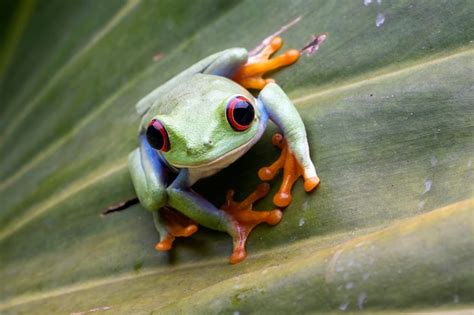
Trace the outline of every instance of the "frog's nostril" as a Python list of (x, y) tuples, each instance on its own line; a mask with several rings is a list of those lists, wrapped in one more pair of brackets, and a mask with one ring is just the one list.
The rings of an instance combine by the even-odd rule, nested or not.
[(205, 139), (204, 142), (204, 146), (209, 147), (213, 147), (214, 145), (213, 141), (209, 139)]

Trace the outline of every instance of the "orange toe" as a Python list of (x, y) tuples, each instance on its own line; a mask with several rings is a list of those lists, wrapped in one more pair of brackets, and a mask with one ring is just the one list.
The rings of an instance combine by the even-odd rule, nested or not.
[(291, 64), (295, 62), (299, 59), (300, 55), (300, 53), (299, 51), (295, 49), (292, 49), (285, 52), (284, 56), (285, 54), (287, 64)]
[(182, 230), (182, 235), (179, 236), (188, 237), (195, 233), (198, 229), (197, 225), (193, 224), (190, 225), (186, 227)]
[(226, 195), (226, 200), (221, 209), (229, 215), (232, 219), (232, 228), (229, 232), (233, 238), (233, 252), (229, 259), (230, 263), (234, 264), (240, 262), (246, 258), (245, 244), (249, 234), (256, 226), (263, 222), (274, 225), (280, 222), (282, 217), (282, 212), (278, 209), (267, 211), (253, 211), (253, 203), (267, 195), (270, 190), (270, 186), (266, 183), (258, 185), (257, 189), (241, 202), (233, 201), (234, 191), (228, 191)]
[(165, 239), (156, 244), (155, 249), (158, 251), (167, 251), (171, 249), (172, 248), (172, 244), (174, 240), (174, 236), (168, 234)]
[(274, 196), (273, 200), (274, 204), (279, 207), (286, 207), (290, 204), (292, 200), (292, 196), (290, 193), (286, 192), (279, 192)]
[(240, 249), (238, 250), (234, 250), (232, 254), (229, 258), (229, 262), (232, 264), (234, 264), (238, 263), (242, 261), (246, 258), (247, 254), (245, 250), (246, 249)]
[(281, 210), (277, 209), (270, 212), (269, 217), (268, 215), (267, 223), (271, 225), (275, 225), (279, 223), (281, 221), (283, 214)]
[(304, 188), (306, 192), (309, 192), (316, 188), (319, 185), (320, 181), (319, 177), (311, 177), (313, 178), (309, 178), (305, 179), (304, 184)]
[[(272, 138), (272, 143), (282, 150), (279, 158), (270, 166), (260, 168), (258, 175), (261, 180), (267, 181), (273, 179), (279, 171), (281, 169), (283, 169), (283, 179), (279, 190), (273, 199), (275, 205), (282, 208), (288, 206), (292, 201), (292, 196), (291, 192), (295, 182), (303, 175), (304, 170), (297, 160), (294, 154), (289, 148), (287, 141), (281, 134), (277, 133)], [(315, 177), (304, 178), (304, 188), (306, 192), (310, 192), (316, 188), (320, 181), (316, 175)]]
[(277, 36), (272, 39), (268, 45), (263, 48), (260, 52), (255, 55), (249, 56), (247, 63), (242, 66), (236, 73), (232, 79), (244, 87), (250, 89), (263, 89), (265, 85), (271, 82), (275, 81), (270, 78), (265, 79), (261, 78), (268, 72), (292, 64), (297, 61), (300, 55), (299, 51), (295, 49), (288, 50), (283, 54), (274, 58), (270, 56), (281, 47), (283, 43), (281, 37)]
[(262, 167), (258, 172), (258, 177), (262, 180), (267, 181), (273, 179), (274, 175), (275, 175), (271, 168), (267, 167)]
[(159, 251), (167, 251), (171, 249), (176, 236), (177, 237), (188, 237), (195, 233), (198, 229), (198, 225), (190, 219), (181, 213), (174, 209), (170, 207), (164, 207), (160, 209), (160, 214), (163, 218), (165, 222), (168, 233), (160, 242), (156, 244), (155, 249)]

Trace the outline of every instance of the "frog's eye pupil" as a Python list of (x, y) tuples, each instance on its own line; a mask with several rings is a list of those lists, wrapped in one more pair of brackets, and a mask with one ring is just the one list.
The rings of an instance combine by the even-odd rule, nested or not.
[(146, 136), (149, 143), (154, 149), (159, 150), (165, 152), (169, 150), (169, 141), (168, 134), (162, 123), (156, 119), (152, 119), (146, 131)]
[(255, 111), (253, 106), (250, 101), (246, 98), (242, 96), (235, 96), (230, 99), (227, 103), (226, 113), (227, 119), (232, 128), (237, 131), (243, 131), (249, 128), (255, 116)]

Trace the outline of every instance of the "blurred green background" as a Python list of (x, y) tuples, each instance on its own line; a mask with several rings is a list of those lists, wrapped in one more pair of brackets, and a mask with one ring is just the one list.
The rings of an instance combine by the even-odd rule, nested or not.
[[(474, 297), (473, 129), (474, 105), (474, 1), (235, 1), (211, 0), (189, 1), (9, 1), (1, 0), (0, 9), (0, 314), (57, 314), (92, 311), (114, 314), (218, 314), (407, 311), (472, 313)], [(171, 253), (156, 253), (153, 245), (159, 240), (150, 216), (140, 205), (104, 218), (99, 215), (106, 206), (134, 196), (126, 166), (127, 155), (137, 144), (138, 117), (133, 106), (144, 95), (203, 57), (230, 47), (254, 48), (261, 40), (300, 15), (303, 20), (283, 34), (286, 48), (302, 48), (314, 34), (329, 32), (329, 37), (314, 56), (303, 56), (298, 63), (272, 75), (295, 103), (306, 124), (312, 156), (322, 181), (316, 193), (305, 194), (300, 181), (294, 188), (294, 202), (285, 210), (282, 222), (275, 227), (259, 226), (248, 239), (248, 259), (237, 266), (226, 263), (231, 250), (230, 236), (203, 228), (191, 238), (177, 240)], [(258, 185), (257, 169), (272, 162), (279, 155), (269, 139), (276, 130), (272, 125), (263, 138), (246, 156), (221, 173), (198, 184), (196, 189), (217, 205), (222, 203), (226, 189), (235, 188), (240, 199)], [(273, 209), (270, 196), (257, 205), (257, 209)], [(280, 176), (272, 182), (273, 192), (279, 186)]]

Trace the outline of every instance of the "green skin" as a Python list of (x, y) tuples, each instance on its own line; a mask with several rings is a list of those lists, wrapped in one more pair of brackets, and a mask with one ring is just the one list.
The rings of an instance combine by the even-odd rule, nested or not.
[[(141, 204), (153, 213), (154, 223), (163, 241), (169, 232), (158, 211), (164, 206), (170, 206), (203, 226), (228, 233), (234, 237), (237, 232), (233, 218), (191, 190), (191, 186), (200, 179), (212, 175), (231, 164), (246, 152), (259, 140), (265, 129), (268, 119), (272, 120), (282, 131), (287, 140), (289, 147), (304, 170), (304, 178), (316, 177), (316, 170), (310, 158), (305, 129), (302, 120), (294, 106), (278, 85), (271, 83), (264, 88), (256, 99), (244, 88), (230, 79), (241, 66), (246, 63), (248, 56), (247, 50), (242, 48), (233, 48), (212, 55), (200, 61), (153, 91), (141, 100), (136, 106), (138, 113), (143, 116), (140, 126), (140, 146), (129, 154), (129, 168), (134, 186)], [(227, 100), (236, 95), (242, 95), (251, 101), (255, 111), (255, 119), (246, 131), (235, 131), (228, 122), (225, 114)], [(164, 125), (169, 137), (170, 149), (166, 152), (158, 151), (150, 147), (144, 133), (151, 119), (157, 119)]]

